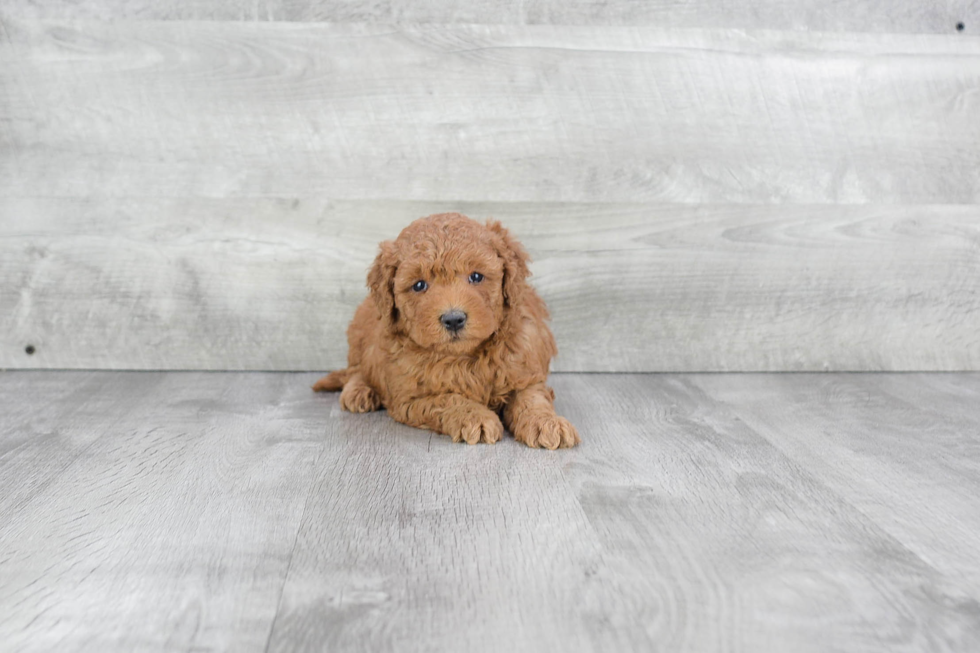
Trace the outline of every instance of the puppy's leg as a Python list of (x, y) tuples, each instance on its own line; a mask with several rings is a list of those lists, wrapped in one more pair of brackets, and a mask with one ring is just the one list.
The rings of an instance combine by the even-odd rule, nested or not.
[(389, 414), (398, 421), (413, 426), (433, 430), (450, 436), (454, 442), (466, 442), (474, 445), (479, 442), (494, 443), (500, 440), (503, 434), (503, 427), (497, 415), (486, 406), (459, 395), (447, 394), (421, 398), (389, 408)]
[(340, 402), (341, 408), (350, 412), (361, 413), (377, 410), (382, 406), (380, 395), (365, 382), (360, 373), (354, 371), (346, 381), (340, 396)]
[(515, 392), (507, 403), (503, 414), (505, 423), (516, 439), (530, 447), (540, 447), (551, 449), (573, 447), (581, 441), (574, 426), (564, 418), (556, 415), (553, 405), (554, 392), (542, 382)]

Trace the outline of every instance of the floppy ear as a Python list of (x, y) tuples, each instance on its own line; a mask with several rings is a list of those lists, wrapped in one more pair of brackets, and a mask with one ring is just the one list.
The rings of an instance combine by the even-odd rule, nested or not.
[(381, 243), (379, 252), (367, 276), (367, 283), (382, 319), (389, 328), (397, 322), (398, 316), (398, 310), (395, 305), (394, 286), (394, 279), (398, 264), (396, 248), (392, 241), (386, 241)]
[(494, 234), (493, 241), (498, 254), (503, 262), (503, 278), (502, 287), (505, 307), (510, 307), (518, 303), (520, 297), (525, 287), (525, 281), (530, 274), (527, 264), (531, 260), (521, 244), (498, 221), (488, 220), (487, 227)]

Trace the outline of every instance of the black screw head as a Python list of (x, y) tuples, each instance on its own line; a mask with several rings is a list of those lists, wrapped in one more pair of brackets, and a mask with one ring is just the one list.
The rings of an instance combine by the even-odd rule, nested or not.
[(34, 354), (36, 350), (34, 346), (30, 344), (25, 347), (25, 351), (27, 355), (32, 355)]
[(965, 29), (965, 24), (962, 22), (958, 22), (956, 25), (956, 30), (959, 31), (964, 31)]

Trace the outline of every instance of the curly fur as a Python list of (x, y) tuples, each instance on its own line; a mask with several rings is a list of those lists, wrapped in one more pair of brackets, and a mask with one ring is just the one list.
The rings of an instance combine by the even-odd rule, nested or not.
[[(493, 443), (501, 439), (505, 425), (517, 440), (531, 447), (556, 448), (573, 446), (580, 441), (577, 431), (567, 420), (554, 414), (554, 392), (545, 384), (550, 361), (557, 352), (544, 303), (528, 282), (528, 254), (503, 226), (492, 220), (483, 225), (455, 212), (418, 219), (403, 230), (396, 240), (383, 242), (367, 278), (370, 294), (359, 307), (347, 331), (349, 347), (348, 368), (329, 373), (312, 387), (318, 391), (341, 391), (340, 407), (351, 412), (367, 412), (385, 407), (395, 420), (448, 435), (456, 442)], [(466, 324), (457, 334), (446, 329), (439, 319), (452, 308), (466, 313)], [(429, 285), (423, 292), (413, 291), (413, 285), (421, 279)], [(483, 274), (483, 281), (470, 281), (473, 271)]]

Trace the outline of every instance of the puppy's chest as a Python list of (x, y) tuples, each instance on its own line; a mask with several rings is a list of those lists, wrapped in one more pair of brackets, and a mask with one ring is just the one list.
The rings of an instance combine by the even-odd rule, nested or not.
[(411, 381), (413, 395), (420, 396), (455, 393), (496, 409), (502, 406), (509, 391), (503, 375), (486, 361), (467, 358), (453, 358), (451, 359), (438, 359), (422, 362), (413, 369), (405, 370)]

